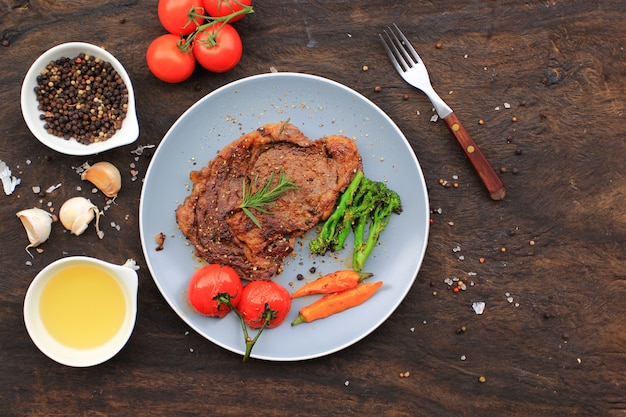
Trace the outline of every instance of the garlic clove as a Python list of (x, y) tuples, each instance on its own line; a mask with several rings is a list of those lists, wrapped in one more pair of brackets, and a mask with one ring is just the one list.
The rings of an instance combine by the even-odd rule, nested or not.
[(36, 247), (47, 240), (49, 238), (51, 231), (51, 227), (53, 219), (51, 214), (39, 208), (32, 208), (19, 211), (16, 215), (21, 221), (27, 233), (30, 244), (24, 249), (33, 257), (29, 250), (32, 247)]
[(119, 170), (112, 164), (105, 161), (101, 161), (89, 166), (81, 175), (81, 179), (90, 181), (93, 184), (108, 197), (116, 197), (121, 189), (121, 175)]
[(83, 233), (94, 218), (96, 218), (96, 229), (99, 233), (99, 218), (103, 213), (89, 199), (82, 197), (73, 197), (64, 202), (59, 211), (59, 218), (64, 227), (72, 233), (78, 236)]

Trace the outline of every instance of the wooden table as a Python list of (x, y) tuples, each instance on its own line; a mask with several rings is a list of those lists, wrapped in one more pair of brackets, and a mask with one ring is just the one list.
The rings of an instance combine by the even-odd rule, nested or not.
[[(46, 2), (13, 0), (0, 4), (0, 157), (22, 181), (12, 195), (0, 195), (1, 270), (0, 275), (0, 402), (3, 415), (231, 415), (540, 416), (617, 416), (626, 414), (626, 280), (623, 245), (626, 241), (626, 121), (624, 116), (626, 83), (625, 1), (474, 1), (402, 2), (258, 1), (254, 14), (237, 23), (246, 51), (236, 69), (219, 75), (197, 70), (188, 81), (172, 86), (153, 78), (145, 63), (145, 51), (151, 40), (164, 32), (157, 19), (157, 1)], [(428, 249), (414, 286), (394, 314), (378, 329), (359, 343), (327, 357), (292, 363), (253, 360), (243, 365), (240, 357), (209, 342), (186, 326), (165, 302), (150, 275), (141, 250), (138, 227), (138, 208), (142, 183), (152, 152), (136, 157), (131, 151), (142, 145), (157, 145), (167, 130), (188, 106), (216, 88), (250, 75), (269, 72), (270, 68), (325, 76), (358, 91), (382, 108), (406, 134), (423, 168), (433, 213)], [(141, 132), (137, 143), (99, 155), (123, 170), (123, 195), (104, 222), (105, 238), (100, 240), (91, 232), (77, 238), (54, 226), (52, 236), (32, 260), (24, 250), (26, 235), (14, 213), (28, 207), (58, 208), (81, 184), (73, 168), (95, 158), (60, 155), (37, 142), (21, 118), (19, 99), (21, 82), (30, 64), (47, 48), (73, 39), (103, 45), (125, 65), (135, 86)], [(22, 320), (23, 297), (32, 278), (47, 264), (67, 255), (90, 255), (115, 263), (133, 257), (140, 267), (139, 312), (133, 337), (119, 355), (101, 365), (86, 369), (61, 366), (44, 356), (31, 342)], [(392, 68), (376, 34), (395, 21), (418, 47), (436, 88), (462, 119), (508, 187), (504, 202), (492, 202), (442, 121), (431, 122), (432, 106), (422, 94), (405, 84)], [(468, 289), (455, 293), (445, 279), (466, 280)], [(33, 186), (46, 187), (62, 183), (53, 194), (34, 194)], [(105, 198), (84, 186), (81, 192), (101, 205)], [(486, 302), (485, 312), (478, 316), (470, 305), (479, 299)]]

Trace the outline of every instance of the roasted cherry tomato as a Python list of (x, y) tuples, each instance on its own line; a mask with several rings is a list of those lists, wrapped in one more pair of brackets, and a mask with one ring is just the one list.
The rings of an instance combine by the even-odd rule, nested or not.
[(281, 285), (273, 281), (258, 280), (250, 282), (244, 286), (241, 300), (239, 304), (238, 309), (247, 325), (252, 329), (261, 328), (265, 321), (266, 306), (272, 312), (271, 319), (266, 327), (269, 328), (278, 326), (284, 321), (291, 307), (291, 297), (288, 291)]
[[(216, 17), (222, 17), (233, 13), (242, 10), (245, 6), (249, 6), (252, 4), (252, 0), (203, 0), (204, 9), (209, 16)], [(231, 23), (235, 22), (241, 19), (245, 14), (241, 14), (228, 21)]]
[(215, 23), (197, 34), (194, 40), (193, 53), (200, 65), (210, 71), (219, 73), (228, 71), (235, 67), (239, 62), (242, 56), (242, 42), (238, 33), (234, 27), (228, 24)]
[(228, 305), (217, 301), (215, 298), (219, 294), (228, 294), (232, 306), (237, 307), (243, 295), (241, 279), (235, 270), (229, 266), (214, 264), (210, 264), (203, 267), (194, 273), (189, 282), (187, 296), (192, 307), (201, 314), (213, 317), (223, 317), (231, 311)]
[(191, 51), (182, 51), (179, 47), (181, 40), (178, 35), (170, 34), (165, 34), (155, 39), (149, 46), (146, 55), (147, 64), (150, 70), (156, 77), (165, 82), (174, 83), (182, 82), (191, 76), (196, 66), (196, 59)]
[(201, 0), (159, 0), (158, 5), (158, 18), (165, 29), (169, 32), (176, 35), (188, 35), (195, 31), (197, 27), (203, 24), (204, 20), (201, 16), (191, 20), (187, 14), (195, 7), (194, 11), (198, 14), (204, 15), (204, 12)]

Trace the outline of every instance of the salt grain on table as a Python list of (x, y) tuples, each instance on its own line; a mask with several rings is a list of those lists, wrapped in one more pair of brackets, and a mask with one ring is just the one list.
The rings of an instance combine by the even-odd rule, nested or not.
[(4, 161), (0, 161), (0, 179), (2, 182), (5, 194), (7, 195), (11, 195), (15, 189), (17, 185), (20, 185), (21, 180), (12, 175), (11, 171)]
[(475, 313), (479, 315), (483, 314), (485, 307), (485, 303), (481, 301), (482, 302), (474, 302), (472, 305), (473, 310), (474, 308)]

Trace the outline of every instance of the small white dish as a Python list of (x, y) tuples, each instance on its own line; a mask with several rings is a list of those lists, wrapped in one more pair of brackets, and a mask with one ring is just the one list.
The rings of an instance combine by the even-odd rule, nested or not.
[[(97, 46), (82, 42), (71, 42), (58, 45), (44, 52), (30, 67), (23, 81), (21, 92), (21, 108), (23, 117), (28, 127), (33, 134), (41, 143), (58, 152), (70, 155), (91, 155), (132, 143), (137, 140), (139, 133), (139, 127), (136, 112), (135, 100), (133, 87), (129, 76), (122, 64), (109, 52)], [(37, 85), (37, 78), (50, 62), (64, 57), (72, 59), (82, 53), (93, 56), (109, 62), (122, 78), (128, 90), (128, 106), (127, 113), (121, 128), (112, 137), (105, 141), (85, 145), (72, 138), (68, 140), (49, 134), (44, 127), (44, 122), (39, 118), (41, 113), (38, 109), (38, 101), (34, 90)]]
[[(138, 276), (134, 268), (124, 265), (116, 265), (95, 258), (80, 256), (74, 256), (57, 260), (44, 268), (32, 281), (27, 291), (24, 302), (24, 319), (27, 330), (34, 343), (45, 355), (61, 364), (73, 367), (89, 367), (105, 362), (117, 354), (129, 340), (135, 325), (137, 310)], [(74, 291), (84, 297), (90, 291), (83, 291), (84, 282), (93, 278), (93, 275), (99, 276), (118, 298), (122, 307), (101, 314), (97, 304), (104, 302), (99, 298), (105, 298), (102, 292), (98, 292), (98, 300), (79, 299), (67, 296)], [(105, 274), (81, 275), (79, 279), (59, 280), (63, 271), (75, 271), (80, 267), (96, 269)], [(98, 328), (105, 328), (98, 316), (117, 316), (113, 329), (107, 329), (103, 340)], [(52, 311), (60, 306), (69, 306), (60, 313), (45, 317), (42, 311)], [(73, 339), (73, 343), (61, 343), (58, 339), (60, 334), (65, 336), (70, 335)], [(41, 301), (44, 297), (55, 302), (51, 305)], [(56, 280), (54, 288), (46, 285)], [(92, 337), (87, 341), (90, 334), (96, 334), (95, 339)], [(94, 285), (91, 291), (102, 288)], [(75, 325), (76, 321), (83, 321), (81, 325)], [(85, 329), (85, 322), (89, 322), (89, 328)], [(99, 327), (90, 325), (95, 323), (101, 323)], [(99, 339), (97, 344), (87, 344)], [(82, 314), (75, 314), (78, 307)], [(73, 313), (68, 321), (68, 313)], [(114, 282), (105, 282), (112, 278)]]

